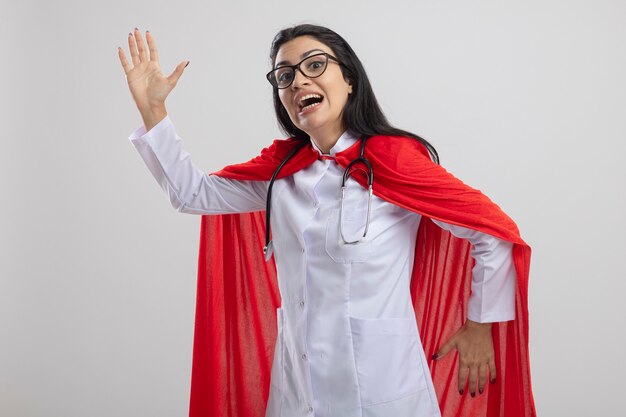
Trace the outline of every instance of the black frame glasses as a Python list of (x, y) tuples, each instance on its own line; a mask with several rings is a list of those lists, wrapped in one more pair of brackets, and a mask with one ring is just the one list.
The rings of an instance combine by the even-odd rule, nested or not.
[[(338, 59), (326, 52), (321, 52), (308, 56), (298, 63), (294, 65), (283, 65), (273, 69), (266, 74), (266, 77), (272, 86), (279, 89), (287, 88), (292, 84), (295, 79), (295, 72), (297, 68), (306, 78), (317, 78), (323, 74), (328, 66), (329, 59), (335, 61), (336, 63), (345, 67)], [(319, 73), (312, 73), (315, 75), (312, 75), (308, 68), (301, 68), (301, 64), (308, 60), (312, 60), (312, 64), (314, 61), (312, 59), (323, 55), (325, 58), (323, 70)], [(291, 78), (288, 83), (281, 85), (279, 80), (276, 77), (277, 71), (285, 71), (290, 70), (285, 73), (291, 74)]]

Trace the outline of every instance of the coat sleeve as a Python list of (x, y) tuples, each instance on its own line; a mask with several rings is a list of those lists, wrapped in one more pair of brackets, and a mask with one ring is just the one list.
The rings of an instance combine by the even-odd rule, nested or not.
[(205, 173), (194, 164), (189, 153), (185, 150), (182, 138), (176, 133), (175, 128), (170, 118), (167, 116), (147, 132), (143, 125), (131, 133), (129, 139), (158, 183), (168, 196), (171, 204), (178, 212), (203, 215), (252, 212), (264, 210), (268, 181), (236, 180)]
[(471, 255), (475, 262), (472, 272), (471, 293), (468, 302), (468, 318), (473, 321), (482, 323), (515, 320), (515, 302), (516, 276), (512, 253), (513, 244), (481, 232), (455, 225), (448, 224), (441, 221), (432, 220), (441, 228), (450, 232), (456, 237), (466, 239), (472, 244)]

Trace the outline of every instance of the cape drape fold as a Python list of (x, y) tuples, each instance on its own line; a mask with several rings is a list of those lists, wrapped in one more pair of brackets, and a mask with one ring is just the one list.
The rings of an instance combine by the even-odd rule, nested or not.
[[(443, 417), (536, 417), (531, 385), (528, 343), (528, 305), (527, 296), (531, 249), (522, 239), (514, 222), (494, 203), (478, 190), (471, 188), (430, 160), (426, 148), (414, 139), (388, 136), (375, 136), (368, 139), (364, 154), (374, 166), (374, 195), (423, 216), (416, 237), (415, 261), (410, 288), (420, 335), (427, 357)], [(198, 281), (190, 408), (190, 417), (235, 416), (264, 417), (269, 390), (270, 375), (277, 328), (275, 311), (280, 302), (274, 258), (265, 263), (262, 251), (265, 233), (265, 212), (202, 216), (198, 263)], [(465, 321), (471, 286), (471, 274), (474, 261), (470, 255), (471, 244), (436, 226), (430, 218), (480, 231), (514, 243), (513, 254), (517, 276), (516, 320), (493, 324), (493, 332), (497, 371), (496, 384), (488, 384), (484, 393), (473, 398), (468, 395), (460, 396), (457, 389), (458, 354), (451, 354), (435, 362), (429, 358)], [(294, 139), (276, 141), (247, 163), (231, 165), (213, 174), (240, 180), (269, 180), (277, 166), (297, 143)], [(305, 146), (284, 166), (278, 178), (291, 175), (314, 162), (319, 154), (309, 145)], [(336, 154), (336, 161), (343, 167), (359, 155), (358, 143)], [(366, 178), (357, 171), (353, 176), (361, 185), (366, 186)]]

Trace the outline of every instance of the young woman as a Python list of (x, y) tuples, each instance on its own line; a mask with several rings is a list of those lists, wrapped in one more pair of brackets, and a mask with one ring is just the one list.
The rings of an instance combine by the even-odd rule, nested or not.
[[(120, 47), (119, 55), (133, 97), (144, 122), (129, 138), (178, 211), (206, 215), (266, 212), (266, 259), (274, 255), (281, 302), (276, 312), (278, 325), (271, 371), (268, 398), (253, 377), (244, 380), (226, 403), (239, 405), (241, 414), (275, 416), (378, 416), (413, 417), (451, 415), (534, 415), (528, 365), (527, 339), (528, 329), (526, 294), (530, 248), (522, 241), (513, 222), (484, 195), (462, 183), (439, 166), (436, 150), (423, 138), (390, 125), (380, 109), (361, 62), (346, 41), (328, 28), (301, 24), (278, 32), (271, 47), (272, 70), (266, 76), (272, 85), (277, 119), (289, 139), (276, 141), (257, 158), (208, 175), (193, 165), (165, 109), (165, 100), (187, 66), (182, 61), (168, 78), (161, 73), (154, 38), (146, 31), (149, 56), (138, 28), (128, 36), (132, 68)], [(222, 237), (234, 247), (257, 231), (212, 228), (210, 233), (203, 229), (202, 239), (217, 240)], [(259, 257), (243, 255), (245, 262), (259, 280)], [(223, 404), (208, 400), (211, 415), (226, 415)], [(262, 408), (249, 401), (250, 394), (263, 396)], [(203, 407), (194, 403), (192, 386), (192, 414)], [(455, 348), (458, 361), (446, 355)], [(427, 359), (423, 346), (432, 349)], [(454, 259), (441, 260), (443, 252)]]

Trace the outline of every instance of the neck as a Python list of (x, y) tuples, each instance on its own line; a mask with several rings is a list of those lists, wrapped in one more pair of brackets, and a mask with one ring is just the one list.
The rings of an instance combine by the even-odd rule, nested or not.
[(335, 145), (345, 130), (346, 129), (342, 126), (323, 132), (316, 132), (309, 135), (311, 139), (320, 150), (325, 154), (329, 153), (331, 148)]

